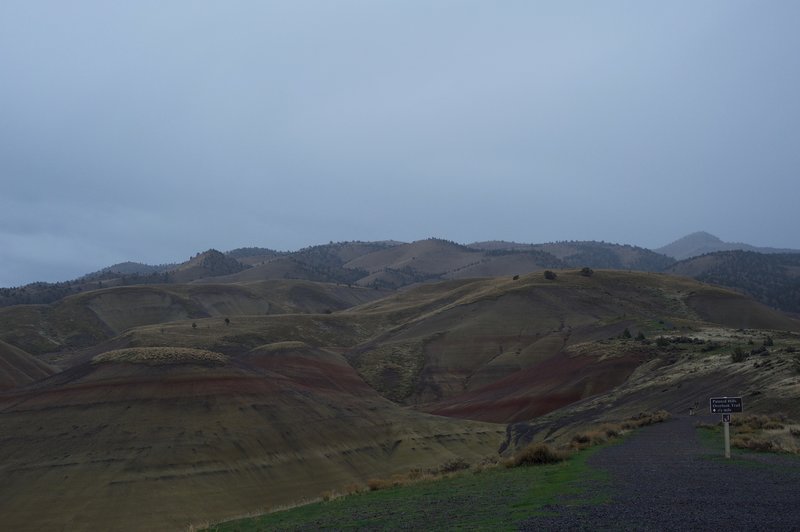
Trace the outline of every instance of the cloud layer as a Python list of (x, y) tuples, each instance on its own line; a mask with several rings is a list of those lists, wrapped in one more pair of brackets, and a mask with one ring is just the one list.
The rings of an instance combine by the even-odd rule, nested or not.
[(695, 230), (705, 229), (727, 240), (800, 249), (797, 172), (800, 167), (800, 84), (798, 3), (789, 1), (637, 2), (325, 2), (4, 2), (0, 7), (0, 178), (0, 286), (70, 278), (125, 259), (159, 263), (181, 260), (202, 249), (255, 245), (287, 250), (332, 240), (415, 239), (436, 236), (464, 242), (493, 238), (533, 242), (566, 239), (599, 239), (656, 247)]

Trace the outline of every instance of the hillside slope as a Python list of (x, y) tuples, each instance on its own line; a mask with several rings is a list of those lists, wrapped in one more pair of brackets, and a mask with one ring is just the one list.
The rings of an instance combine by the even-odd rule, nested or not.
[(653, 272), (660, 272), (675, 261), (671, 258), (647, 249), (635, 246), (593, 241), (567, 241), (538, 244), (524, 244), (513, 242), (493, 241), (470, 243), (470, 248), (493, 252), (510, 251), (534, 251), (554, 257), (563, 263), (561, 267), (570, 267), (574, 268), (587, 267), (599, 269), (626, 269)]
[(729, 287), (747, 294), (770, 306), (786, 311), (800, 314), (800, 253), (790, 254), (766, 254), (749, 251), (725, 251), (695, 257), (678, 262), (669, 268), (668, 272), (680, 275), (690, 276), (703, 282)]
[[(711, 324), (733, 327), (800, 330), (800, 323), (739, 294), (671, 276), (609, 271), (601, 271), (588, 278), (575, 271), (561, 271), (554, 282), (536, 274), (514, 279), (491, 279), (457, 283), (446, 283), (413, 290), (348, 310), (347, 314), (366, 316), (389, 315), (398, 325), (344, 353), (369, 384), (391, 399), (437, 413), (497, 421), (510, 421), (528, 418), (607, 390), (621, 383), (645, 360), (647, 351), (634, 346), (600, 358), (589, 351), (565, 356), (573, 346), (620, 336), (627, 330), (633, 335), (640, 333), (649, 336)], [(464, 414), (455, 414), (454, 403), (469, 402)], [(572, 389), (566, 385), (573, 377), (577, 379)]]
[(234, 318), (238, 316), (295, 313), (319, 313), (335, 311), (376, 299), (385, 294), (378, 290), (299, 281), (268, 281), (242, 284), (208, 284), (127, 286), (84, 292), (71, 296), (51, 305), (37, 305), (0, 308), (0, 339), (36, 355), (51, 352), (89, 347), (110, 339), (130, 328), (179, 320), (190, 320), (206, 318)]
[(298, 343), (261, 346), (237, 358), (197, 349), (158, 348), (111, 351), (32, 386), (0, 395), (0, 511), (4, 526), (11, 530), (67, 529), (72, 530), (182, 530), (189, 521), (214, 520), (292, 502), (352, 483), (363, 485), (372, 476), (386, 476), (413, 467), (434, 467), (456, 456), (474, 459), (497, 453), (504, 427), (431, 416), (400, 408), (371, 391), (341, 356)]
[(23, 386), (45, 378), (55, 373), (55, 369), (23, 351), (0, 340), (0, 391)]

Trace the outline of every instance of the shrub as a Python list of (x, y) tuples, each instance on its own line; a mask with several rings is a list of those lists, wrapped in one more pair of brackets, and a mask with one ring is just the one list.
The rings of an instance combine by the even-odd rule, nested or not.
[(629, 339), (633, 336), (632, 335), (629, 329), (628, 330), (627, 326), (621, 334), (620, 337), (624, 339)]
[(775, 450), (775, 446), (772, 441), (759, 438), (745, 436), (743, 437), (735, 437), (731, 440), (731, 444), (735, 447), (739, 448), (748, 449), (761, 452), (766, 452)]
[(371, 491), (377, 491), (382, 489), (386, 489), (403, 485), (408, 483), (408, 479), (405, 475), (397, 474), (388, 479), (369, 479), (367, 482), (368, 489)]
[(638, 341), (642, 341), (646, 340), (646, 336), (641, 331), (637, 334), (636, 339)]
[(731, 424), (740, 432), (752, 432), (758, 430), (776, 430), (783, 429), (784, 425), (780, 418), (763, 415), (752, 415), (748, 416), (739, 416), (733, 417)]
[(587, 277), (591, 277), (594, 273), (592, 269), (588, 267), (581, 268), (580, 275)]
[(622, 429), (621, 426), (615, 425), (605, 425), (601, 427), (601, 429), (609, 439), (618, 437), (620, 434)]
[(513, 467), (539, 465), (558, 463), (566, 460), (569, 456), (568, 452), (556, 450), (544, 443), (537, 443), (528, 446), (513, 458), (506, 462), (506, 467)]
[(661, 410), (655, 412), (642, 412), (630, 418), (622, 423), (622, 428), (627, 430), (630, 429), (642, 427), (666, 421), (672, 416), (667, 411)]
[(584, 449), (593, 446), (602, 444), (608, 441), (609, 437), (605, 430), (599, 429), (601, 430), (594, 430), (581, 433), (574, 435), (571, 441), (571, 446), (578, 449)]
[(744, 362), (747, 357), (747, 353), (740, 347), (736, 347), (731, 355), (732, 362), (737, 363)]
[(662, 336), (659, 336), (656, 340), (656, 345), (659, 347), (666, 347), (670, 344), (669, 339), (668, 339)]
[(557, 278), (557, 274), (555, 272), (548, 270), (544, 270), (544, 275), (545, 279), (551, 280), (555, 280)]
[(464, 470), (469, 468), (470, 464), (464, 459), (459, 457), (450, 460), (440, 465), (438, 471), (443, 474), (448, 473)]
[(389, 487), (387, 481), (382, 479), (373, 479), (375, 478), (367, 480), (367, 485), (370, 491), (375, 491)]

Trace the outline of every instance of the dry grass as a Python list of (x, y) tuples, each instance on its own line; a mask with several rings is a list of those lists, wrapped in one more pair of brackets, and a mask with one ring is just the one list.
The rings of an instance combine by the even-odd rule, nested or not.
[(542, 465), (558, 463), (566, 460), (570, 457), (571, 453), (565, 450), (558, 450), (545, 443), (535, 443), (525, 448), (519, 453), (510, 459), (506, 461), (504, 465), (509, 468), (513, 467)]
[(366, 490), (361, 486), (355, 483), (351, 483), (338, 490), (330, 490), (323, 492), (321, 499), (326, 502), (334, 500), (343, 497), (344, 497), (362, 492)]
[(731, 420), (731, 425), (737, 428), (737, 432), (753, 432), (767, 430), (779, 430), (784, 428), (787, 421), (785, 416), (748, 415), (750, 416), (734, 416)]
[[(471, 468), (471, 464), (462, 458), (458, 457), (442, 463), (439, 467), (425, 470), (417, 468), (414, 468), (405, 473), (396, 474), (387, 479), (381, 479), (375, 478), (367, 480), (367, 487), (369, 491), (374, 491), (426, 481), (442, 478), (455, 473)], [(486, 459), (480, 463), (483, 464), (488, 461)], [(483, 470), (487, 466), (481, 466)]]
[(631, 430), (665, 421), (671, 417), (669, 413), (662, 410), (654, 412), (643, 412), (617, 423), (606, 423), (574, 434), (569, 443), (569, 448), (580, 450), (605, 443), (621, 436)]
[(370, 491), (376, 491), (401, 486), (432, 479), (436, 477), (435, 473), (427, 472), (422, 473), (417, 470), (412, 470), (411, 472), (403, 474), (396, 474), (388, 479), (378, 479), (374, 478), (367, 481), (367, 486)]
[(623, 430), (629, 430), (667, 421), (671, 416), (668, 411), (660, 410), (655, 412), (643, 412), (624, 421), (621, 425)]
[(144, 348), (131, 348), (109, 351), (96, 356), (92, 360), (93, 364), (106, 363), (125, 363), (142, 364), (151, 366), (173, 364), (184, 364), (225, 365), (228, 361), (228, 357), (222, 354), (201, 349), (174, 347), (148, 347)]
[(734, 416), (731, 422), (733, 436), (731, 442), (734, 447), (761, 452), (778, 452), (794, 454), (800, 454), (800, 426), (794, 423), (782, 415), (769, 416), (765, 415), (750, 415), (748, 416)]
[[(794, 454), (800, 454), (800, 425), (793, 422), (783, 415), (750, 415), (746, 416), (733, 416), (731, 422), (731, 446), (738, 448), (761, 452), (774, 452)], [(711, 423), (696, 423), (695, 427), (717, 430), (723, 422)]]

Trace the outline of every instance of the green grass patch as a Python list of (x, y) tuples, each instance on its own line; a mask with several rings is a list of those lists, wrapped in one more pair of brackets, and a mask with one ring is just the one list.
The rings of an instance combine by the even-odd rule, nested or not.
[(268, 530), (329, 529), (347, 530), (360, 529), (399, 529), (438, 530), (449, 529), (490, 530), (515, 530), (518, 522), (534, 515), (547, 515), (553, 511), (550, 507), (555, 504), (576, 508), (603, 503), (609, 501), (609, 495), (598, 495), (602, 490), (587, 491), (587, 486), (608, 481), (606, 475), (589, 467), (586, 460), (603, 446), (599, 446), (577, 453), (565, 462), (550, 465), (510, 468), (499, 467), (476, 472), (467, 471), (438, 480), (433, 480), (377, 491), (365, 492), (256, 517), (227, 522), (212, 526), (207, 530), (223, 532), (244, 532)]

